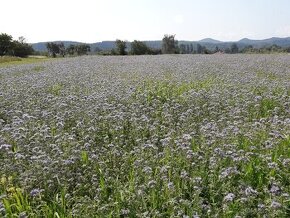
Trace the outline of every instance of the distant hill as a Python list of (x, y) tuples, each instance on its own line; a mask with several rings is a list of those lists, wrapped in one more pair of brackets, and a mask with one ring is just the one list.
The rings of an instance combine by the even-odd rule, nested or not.
[(253, 45), (253, 47), (255, 47), (259, 48), (265, 46), (269, 46), (275, 44), (282, 47), (286, 47), (290, 46), (290, 37), (284, 38), (272, 37), (272, 38), (261, 40), (253, 40), (246, 38), (239, 40), (238, 43), (246, 44), (249, 45)]
[[(199, 41), (191, 41), (179, 40), (179, 44), (193, 44), (194, 48), (196, 48), (196, 45), (199, 44), (211, 50), (215, 49), (216, 45), (220, 49), (225, 49), (230, 47), (234, 43), (236, 43), (240, 49), (244, 48), (246, 46), (251, 45), (255, 48), (260, 48), (266, 46), (270, 46), (275, 44), (284, 48), (286, 47), (290, 47), (290, 37), (283, 38), (273, 37), (272, 38), (260, 40), (255, 40), (244, 38), (238, 41), (229, 42), (225, 42), (217, 40), (210, 38), (206, 38)], [(91, 50), (95, 52), (96, 48), (103, 50), (110, 50), (115, 48), (115, 41), (101, 41), (103, 42), (87, 43), (91, 46)], [(144, 41), (149, 47), (157, 49), (161, 49), (162, 44), (162, 40), (153, 40), (151, 41)], [(46, 51), (46, 42), (40, 42), (38, 43), (32, 43), (33, 50), (42, 52)], [(78, 44), (82, 44), (82, 42), (68, 41), (54, 41), (57, 42), (63, 42), (66, 47), (71, 44), (75, 45)], [(132, 43), (128, 42), (126, 47), (130, 48), (131, 44)]]
[(215, 44), (222, 43), (222, 41), (217, 40), (210, 38), (206, 38), (198, 41), (200, 43), (214, 43)]

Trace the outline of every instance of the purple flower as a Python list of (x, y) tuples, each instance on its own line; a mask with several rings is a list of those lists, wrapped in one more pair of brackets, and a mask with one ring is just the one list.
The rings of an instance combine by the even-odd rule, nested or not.
[(34, 190), (33, 188), (30, 192), (30, 196), (34, 197), (39, 196), (39, 195), (43, 190), (36, 188)]

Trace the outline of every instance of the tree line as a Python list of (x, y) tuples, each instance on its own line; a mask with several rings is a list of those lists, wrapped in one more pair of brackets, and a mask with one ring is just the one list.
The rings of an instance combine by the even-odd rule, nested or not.
[(85, 44), (79, 44), (75, 45), (71, 44), (66, 48), (63, 42), (57, 43), (51, 42), (46, 43), (47, 52), (49, 53), (47, 54), (52, 57), (56, 57), (58, 55), (64, 57), (67, 55), (74, 56), (74, 55), (78, 55), (79, 56), (88, 54), (91, 50), (89, 45)]
[(151, 48), (141, 41), (135, 40), (131, 43), (131, 50), (127, 52), (127, 45), (126, 41), (121, 41), (123, 40), (117, 39), (115, 42), (115, 49), (112, 49), (110, 54), (115, 55), (147, 55), (168, 54), (178, 54), (179, 52), (178, 46), (178, 42), (175, 38), (175, 35), (164, 35), (163, 39), (162, 40), (162, 48), (160, 49), (155, 49)]
[(167, 34), (163, 36), (161, 49), (154, 49), (150, 48), (143, 42), (135, 40), (131, 43), (131, 50), (127, 53), (127, 48), (126, 41), (123, 41), (118, 39), (115, 41), (116, 49), (113, 49), (110, 54), (115, 55), (125, 55), (129, 54), (134, 55), (159, 54), (211, 54), (219, 52), (228, 53), (239, 53), (239, 49), (236, 43), (233, 43), (230, 48), (229, 48), (224, 51), (220, 49), (216, 46), (215, 50), (210, 50), (203, 46), (198, 43), (195, 49), (192, 43), (188, 44), (179, 43), (177, 39), (176, 40), (175, 35), (171, 35)]
[(26, 57), (32, 54), (33, 54), (34, 50), (33, 50), (32, 46), (27, 43), (24, 37), (19, 37), (18, 40), (13, 40), (12, 36), (5, 33), (1, 33), (3, 34), (0, 34), (0, 56), (8, 55), (11, 56)]
[[(65, 46), (63, 42), (50, 42), (46, 43), (47, 53), (45, 54), (52, 57), (63, 56), (61, 57), (70, 56), (75, 56), (86, 55), (92, 53), (103, 55), (146, 55), (169, 54), (202, 54), (225, 53), (233, 54), (240, 53), (275, 53), (286, 52), (290, 53), (290, 47), (285, 48), (275, 45), (267, 46), (260, 48), (254, 48), (251, 44), (241, 49), (239, 47), (236, 43), (232, 43), (229, 47), (221, 49), (217, 46), (211, 50), (204, 46), (198, 43), (195, 46), (191, 43), (179, 43), (174, 35), (167, 34), (163, 36), (161, 48), (159, 49), (149, 47), (145, 42), (135, 40), (130, 43), (124, 40), (117, 39), (115, 42), (115, 48), (109, 51), (103, 51), (97, 47), (93, 52), (89, 44), (72, 44)], [(2, 32), (0, 35), (0, 56), (8, 55), (11, 56), (26, 57), (33, 54), (38, 54), (33, 50), (32, 46), (27, 43), (24, 37), (21, 37), (17, 40), (13, 40), (12, 36)]]

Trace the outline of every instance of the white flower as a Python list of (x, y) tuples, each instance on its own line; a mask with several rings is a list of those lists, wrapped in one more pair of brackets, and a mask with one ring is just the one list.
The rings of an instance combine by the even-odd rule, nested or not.
[(10, 150), (12, 147), (12, 145), (8, 144), (3, 144), (1, 145), (0, 146), (0, 150)]
[(227, 202), (232, 202), (235, 198), (235, 194), (231, 193), (229, 193), (224, 197), (224, 201)]
[(251, 187), (247, 187), (245, 190), (245, 195), (248, 196), (255, 196), (259, 193)]
[(271, 206), (270, 207), (274, 209), (278, 209), (281, 208), (281, 204), (275, 201), (272, 201)]

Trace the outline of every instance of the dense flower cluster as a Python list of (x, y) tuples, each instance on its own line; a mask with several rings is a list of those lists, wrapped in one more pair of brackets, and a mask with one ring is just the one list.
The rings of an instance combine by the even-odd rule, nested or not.
[(61, 217), (164, 217), (290, 217), (290, 55), (164, 55), (159, 56), (121, 57), (96, 57), (92, 56), (63, 59), (34, 64), (8, 66), (0, 69), (0, 216), (15, 214), (22, 217), (51, 217), (57, 214)]

